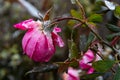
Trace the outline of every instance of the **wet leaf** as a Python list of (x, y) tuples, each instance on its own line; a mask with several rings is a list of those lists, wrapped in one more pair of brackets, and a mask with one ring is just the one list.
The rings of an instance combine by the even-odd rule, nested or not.
[(120, 27), (116, 26), (117, 25), (108, 24), (106, 25), (109, 30), (113, 32), (120, 32)]
[(31, 73), (38, 72), (40, 73), (52, 71), (58, 69), (58, 66), (54, 64), (50, 64), (48, 65), (44, 65), (36, 67), (35, 67), (31, 70), (26, 73), (26, 75)]
[(113, 79), (114, 80), (120, 80), (120, 67), (118, 67), (118, 68)]
[(88, 38), (86, 45), (86, 49), (85, 47), (86, 51), (90, 45), (95, 37), (93, 34), (94, 33), (90, 33), (88, 37)]
[(111, 67), (112, 69), (112, 67), (115, 62), (116, 61), (108, 60), (100, 60), (95, 62), (92, 64), (92, 65), (96, 71), (101, 72), (105, 72), (109, 70)]

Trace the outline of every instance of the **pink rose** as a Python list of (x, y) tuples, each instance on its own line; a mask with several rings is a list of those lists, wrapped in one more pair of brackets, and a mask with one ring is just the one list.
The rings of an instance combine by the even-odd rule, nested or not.
[(30, 57), (32, 59), (37, 62), (48, 62), (54, 54), (55, 53), (55, 49), (56, 43), (59, 47), (63, 47), (64, 45), (64, 43), (61, 38), (57, 33), (62, 31), (61, 30), (61, 29), (57, 27), (54, 27), (53, 31), (51, 32), (45, 28), (47, 28), (46, 26), (44, 29), (43, 23), (39, 21), (35, 21), (31, 19), (29, 19), (15, 25), (13, 26), (16, 28), (23, 30), (27, 30), (27, 31), (24, 36), (22, 40), (22, 45), (24, 53)]
[(90, 74), (94, 72), (94, 68), (92, 68), (92, 63), (91, 62), (95, 59), (95, 55), (93, 51), (92, 50), (88, 50), (83, 56), (81, 60), (79, 61), (79, 65), (81, 69), (86, 70), (87, 70), (87, 74)]

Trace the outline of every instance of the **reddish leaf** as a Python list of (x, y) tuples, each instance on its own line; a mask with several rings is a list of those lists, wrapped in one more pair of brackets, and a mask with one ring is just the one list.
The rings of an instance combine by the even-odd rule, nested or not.
[(50, 13), (52, 9), (51, 7), (45, 14), (43, 20), (46, 21), (50, 19)]

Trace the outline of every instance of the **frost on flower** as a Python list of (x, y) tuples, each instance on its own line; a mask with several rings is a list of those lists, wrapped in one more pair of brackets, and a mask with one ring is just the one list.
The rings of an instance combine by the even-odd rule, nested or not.
[(15, 28), (22, 30), (27, 30), (27, 31), (24, 36), (22, 40), (22, 45), (24, 53), (29, 56), (29, 57), (35, 61), (40, 62), (48, 62), (54, 54), (55, 52), (55, 48), (56, 44), (61, 47), (65, 46), (64, 45), (64, 43), (62, 39), (62, 38), (56, 33), (61, 32), (61, 29), (57, 27), (54, 27), (53, 31), (52, 32), (45, 30), (44, 31), (43, 24), (43, 23), (39, 21), (35, 21), (32, 19), (28, 19), (30, 20), (26, 20), (20, 23), (14, 25)]

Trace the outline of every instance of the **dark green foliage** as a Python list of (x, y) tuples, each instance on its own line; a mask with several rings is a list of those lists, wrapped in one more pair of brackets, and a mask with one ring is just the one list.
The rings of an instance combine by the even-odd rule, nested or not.
[(97, 77), (101, 75), (103, 75), (103, 73), (95, 72), (92, 74), (87, 74), (81, 77), (84, 79), (87, 80), (93, 80)]
[(113, 80), (120, 80), (120, 67), (117, 68), (119, 69), (117, 69), (114, 77)]
[(106, 24), (107, 27), (110, 31), (115, 32), (120, 32), (120, 27), (119, 27), (115, 25), (110, 24)]
[(69, 47), (69, 57), (70, 59), (77, 58), (78, 58), (78, 50), (76, 45), (73, 41), (69, 41), (68, 43)]
[(94, 33), (90, 33), (88, 37), (88, 40), (87, 41), (85, 50), (87, 50), (90, 45), (94, 39), (96, 37), (92, 34)]
[(105, 72), (111, 69), (112, 67), (115, 63), (115, 61), (109, 60), (99, 60), (101, 61), (97, 61), (92, 64), (92, 65), (97, 72)]

